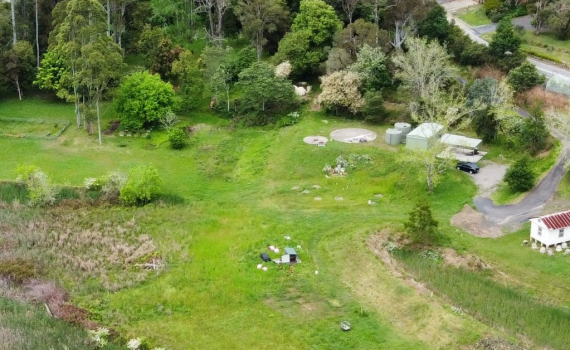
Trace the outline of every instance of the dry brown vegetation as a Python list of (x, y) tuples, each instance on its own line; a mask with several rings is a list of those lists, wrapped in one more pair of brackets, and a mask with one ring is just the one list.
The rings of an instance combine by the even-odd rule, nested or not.
[(516, 96), (516, 101), (518, 105), (530, 106), (531, 107), (535, 106), (539, 106), (557, 109), (562, 109), (566, 108), (569, 104), (568, 98), (562, 95), (547, 91), (541, 86), (535, 86), (535, 87), (525, 92), (521, 93)]
[(0, 242), (0, 262), (27, 261), (38, 267), (42, 273), (50, 278), (50, 272), (55, 267), (60, 271), (65, 271), (64, 280), (80, 285), (88, 280), (96, 280), (104, 290), (114, 291), (134, 285), (144, 280), (150, 272), (140, 265), (156, 257), (157, 249), (152, 239), (141, 230), (134, 218), (98, 221), (97, 213), (81, 210), (70, 211), (63, 208), (56, 208), (41, 215), (29, 209), (20, 209), (5, 208), (0, 213)]
[(495, 68), (489, 66), (485, 66), (475, 70), (474, 77), (477, 79), (482, 79), (490, 77), (500, 81), (502, 79), (506, 76), (505, 73)]

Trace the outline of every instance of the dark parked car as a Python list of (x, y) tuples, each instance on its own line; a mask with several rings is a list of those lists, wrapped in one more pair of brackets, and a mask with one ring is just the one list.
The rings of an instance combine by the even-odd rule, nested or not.
[(478, 173), (480, 168), (479, 167), (477, 164), (470, 162), (459, 162), (457, 165), (457, 169), (460, 170), (467, 172), (471, 174)]

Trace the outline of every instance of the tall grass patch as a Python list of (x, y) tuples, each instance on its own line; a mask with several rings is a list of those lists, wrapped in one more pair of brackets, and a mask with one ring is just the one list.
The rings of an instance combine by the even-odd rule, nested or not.
[[(90, 350), (94, 349), (94, 344), (90, 342), (86, 331), (78, 326), (74, 326), (47, 315), (45, 309), (23, 304), (0, 296), (0, 348), (8, 350), (66, 349), (83, 350)], [(103, 350), (112, 350), (125, 349), (111, 343), (106, 345)]]
[(23, 203), (27, 201), (28, 197), (28, 192), (25, 186), (17, 183), (11, 182), (0, 182), (0, 202), (9, 203), (16, 201)]
[(570, 311), (556, 306), (547, 305), (523, 292), (512, 288), (507, 284), (500, 284), (494, 281), (483, 273), (476, 272), (444, 266), (437, 262), (424, 258), (412, 253), (400, 252), (396, 255), (416, 277), (427, 284), (431, 289), (436, 291), (445, 297), (454, 305), (463, 309), (469, 314), (490, 325), (508, 330), (513, 337), (522, 333), (539, 345), (562, 350), (567, 349), (568, 341), (568, 335), (561, 329), (570, 329)]

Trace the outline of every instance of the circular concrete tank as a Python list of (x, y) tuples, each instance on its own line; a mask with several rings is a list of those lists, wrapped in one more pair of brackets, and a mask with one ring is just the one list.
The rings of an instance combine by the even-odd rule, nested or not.
[(387, 131), (386, 129), (386, 134), (385, 139), (387, 144), (392, 145), (397, 145), (401, 143), (402, 132), (401, 130), (393, 129), (388, 129)]

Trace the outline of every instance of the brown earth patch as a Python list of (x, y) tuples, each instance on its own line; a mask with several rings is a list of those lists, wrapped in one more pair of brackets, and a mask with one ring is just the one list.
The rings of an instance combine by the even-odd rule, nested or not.
[(484, 238), (496, 238), (502, 236), (503, 234), (502, 230), (498, 227), (491, 224), (486, 221), (483, 214), (476, 211), (470, 206), (466, 204), (461, 211), (452, 217), (450, 221), (452, 225), (460, 228), (473, 235)]
[(462, 268), (475, 271), (490, 269), (490, 265), (486, 264), (482, 259), (477, 256), (469, 254), (464, 255), (460, 255), (454, 250), (450, 248), (445, 248), (442, 253), (442, 257), (445, 265), (452, 266), (458, 268)]
[(16, 288), (6, 283), (1, 284), (0, 294), (15, 300), (46, 306), (46, 311), (52, 316), (73, 324), (76, 324), (88, 329), (95, 329), (100, 326), (95, 322), (89, 320), (90, 315), (88, 311), (68, 303), (68, 293), (62, 288), (57, 286), (54, 282), (35, 279), (31, 279), (26, 281)]
[(111, 124), (109, 128), (103, 132), (106, 135), (110, 135), (114, 133), (120, 126), (120, 121), (118, 120), (114, 120), (110, 122), (112, 123)]

